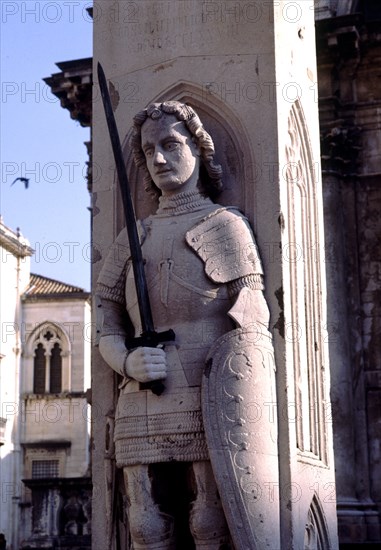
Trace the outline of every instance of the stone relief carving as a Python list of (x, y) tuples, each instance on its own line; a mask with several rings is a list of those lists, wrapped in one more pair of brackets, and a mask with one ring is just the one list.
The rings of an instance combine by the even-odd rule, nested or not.
[[(222, 186), (222, 169), (214, 160), (214, 144), (194, 110), (185, 104), (173, 101), (153, 104), (135, 116), (132, 144), (136, 164), (144, 171), (144, 184), (149, 192), (160, 195), (157, 212), (138, 223), (154, 323), (157, 331), (175, 330), (175, 340), (157, 348), (141, 347), (127, 351), (128, 325), (133, 327), (132, 335), (140, 336), (142, 328), (126, 230), (121, 232), (110, 249), (98, 279), (97, 291), (103, 323), (99, 346), (103, 359), (122, 377), (115, 421), (114, 437), (117, 466), (123, 469), (128, 506), (129, 531), (134, 549), (207, 548), (211, 550), (233, 547), (258, 549), (279, 547), (277, 498), (267, 497), (278, 481), (275, 381), (272, 342), (268, 331), (269, 313), (263, 293), (263, 272), (254, 237), (247, 220), (235, 207), (222, 207), (214, 202)], [(166, 387), (162, 395), (155, 395), (145, 384), (162, 379)], [(259, 411), (254, 419), (254, 403)], [(109, 500), (108, 517), (112, 516)]]
[[(295, 388), (295, 413), (298, 449), (305, 454), (311, 453), (326, 463), (327, 458), (325, 425), (330, 411), (324, 410), (324, 340), (322, 323), (321, 284), (321, 269), (319, 252), (322, 237), (318, 229), (318, 215), (316, 201), (316, 179), (318, 171), (314, 165), (306, 123), (300, 103), (296, 101), (292, 108), (288, 120), (288, 143), (286, 147), (287, 170), (286, 175), (288, 198), (289, 257), (291, 290), (292, 318), (291, 336), (294, 358)], [(297, 304), (305, 304), (305, 307), (297, 307)]]
[(317, 495), (315, 495), (312, 499), (305, 526), (304, 547), (305, 550), (318, 550), (332, 547), (329, 539), (327, 527), (323, 511)]

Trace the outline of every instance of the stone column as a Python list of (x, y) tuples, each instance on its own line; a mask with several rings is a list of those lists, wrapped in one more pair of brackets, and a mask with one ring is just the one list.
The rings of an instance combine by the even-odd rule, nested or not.
[[(346, 523), (348, 513), (353, 516), (353, 510), (359, 506), (356, 488), (355, 429), (353, 390), (348, 324), (349, 313), (347, 302), (347, 285), (345, 269), (345, 239), (342, 216), (344, 211), (341, 195), (341, 177), (336, 171), (327, 172), (324, 176), (324, 200), (326, 231), (325, 236), (326, 255), (327, 295), (328, 310), (327, 327), (332, 375), (331, 399), (332, 405), (336, 470), (337, 498), (339, 533), (340, 531), (340, 522)], [(345, 208), (345, 215), (349, 214)]]
[[(134, 191), (137, 214), (141, 218), (154, 208), (146, 200), (135, 169), (128, 148), (128, 134), (134, 114), (150, 102), (173, 99), (189, 102), (198, 112), (215, 141), (218, 160), (223, 165), (226, 190), (218, 202), (239, 206), (246, 214), (254, 228), (264, 267), (267, 300), (270, 306), (277, 372), (277, 403), (263, 403), (263, 415), (278, 410), (279, 486), (264, 485), (262, 495), (279, 501), (280, 524), (273, 527), (280, 530), (281, 548), (337, 548), (334, 471), (329, 394), (329, 371), (325, 312), (326, 289), (323, 258), (324, 244), (318, 129), (314, 21), (313, 1), (279, 2), (164, 0), (110, 2), (103, 0), (94, 4), (94, 63), (100, 61), (109, 80), (115, 114), (124, 145), (127, 168)], [(108, 249), (123, 224), (114, 171), (114, 165), (101, 103), (95, 86), (94, 113), (94, 161), (100, 176), (94, 179), (94, 282)], [(96, 486), (103, 487), (107, 413), (112, 409), (114, 384), (111, 372), (95, 353), (93, 369), (93, 401), (100, 413), (94, 432), (93, 479)], [(107, 548), (104, 498), (97, 501), (93, 514), (93, 538), (98, 547)]]

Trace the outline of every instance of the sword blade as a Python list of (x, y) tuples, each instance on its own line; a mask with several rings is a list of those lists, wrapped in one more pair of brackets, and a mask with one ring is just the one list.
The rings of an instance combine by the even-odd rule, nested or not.
[(98, 79), (113, 151), (124, 209), (127, 230), (130, 247), (132, 263), (134, 275), (143, 335), (146, 333), (154, 333), (154, 328), (153, 320), (144, 268), (140, 242), (137, 229), (134, 209), (124, 162), (120, 140), (113, 111), (105, 74), (100, 63), (98, 63)]
[[(174, 331), (170, 329), (159, 333), (155, 331), (152, 314), (140, 243), (136, 223), (136, 219), (134, 210), (118, 132), (112, 106), (105, 75), (102, 66), (98, 62), (98, 79), (110, 137), (115, 161), (124, 210), (127, 231), (129, 242), (140, 316), (142, 328), (142, 336), (126, 340), (126, 346), (129, 350), (139, 346), (155, 347), (164, 342), (174, 341), (175, 337)], [(158, 380), (140, 385), (142, 389), (150, 389), (154, 394), (159, 395), (164, 391), (165, 385)]]

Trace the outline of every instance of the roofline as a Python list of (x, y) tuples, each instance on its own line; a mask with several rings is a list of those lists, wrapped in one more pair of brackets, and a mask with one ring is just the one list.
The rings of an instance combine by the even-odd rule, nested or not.
[(30, 274), (31, 278), (34, 277), (38, 277), (47, 281), (48, 281), (65, 285), (70, 287), (79, 289), (79, 291), (87, 292), (83, 289), (82, 289), (76, 285), (71, 284), (54, 278), (39, 274), (40, 273), (31, 272)]
[[(31, 273), (28, 287), (26, 288), (21, 297), (22, 303), (43, 301), (72, 300), (89, 300), (91, 296), (91, 292), (75, 285), (72, 285), (56, 279), (35, 273)], [(38, 289), (40, 282), (42, 286), (46, 282), (48, 288), (42, 288), (41, 291), (33, 292), (37, 285)], [(62, 285), (62, 289), (53, 287), (56, 285)], [(52, 283), (53, 288), (49, 287)]]
[(34, 251), (30, 246), (28, 241), (23, 237), (19, 231), (15, 232), (13, 231), (2, 223), (0, 225), (0, 245), (13, 254), (18, 257), (24, 257), (33, 255)]
[[(88, 68), (92, 70), (92, 65), (93, 57), (88, 57), (86, 58), (82, 58), (68, 61), (56, 62), (56, 66), (63, 71), (69, 71), (74, 68), (77, 72), (79, 66), (82, 65), (87, 69)], [(60, 73), (56, 73), (54, 74), (58, 74)]]
[(25, 294), (21, 297), (23, 303), (43, 301), (72, 300), (90, 300), (91, 296), (91, 292), (87, 292), (78, 292), (72, 293), (68, 292), (62, 293), (57, 293), (35, 294), (31, 295)]

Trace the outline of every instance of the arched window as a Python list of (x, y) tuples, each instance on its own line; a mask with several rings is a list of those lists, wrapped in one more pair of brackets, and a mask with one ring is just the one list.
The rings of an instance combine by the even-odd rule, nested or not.
[(45, 351), (43, 344), (39, 343), (35, 349), (34, 362), (34, 368), (33, 389), (34, 393), (45, 393), (46, 366), (46, 362)]
[(58, 393), (62, 391), (62, 365), (61, 348), (58, 343), (55, 343), (51, 351), (50, 364), (50, 393)]
[(52, 323), (44, 323), (35, 330), (30, 339), (28, 345), (30, 353), (33, 358), (33, 392), (37, 394), (52, 393), (59, 393), (70, 390), (70, 342), (67, 336), (62, 329)]

